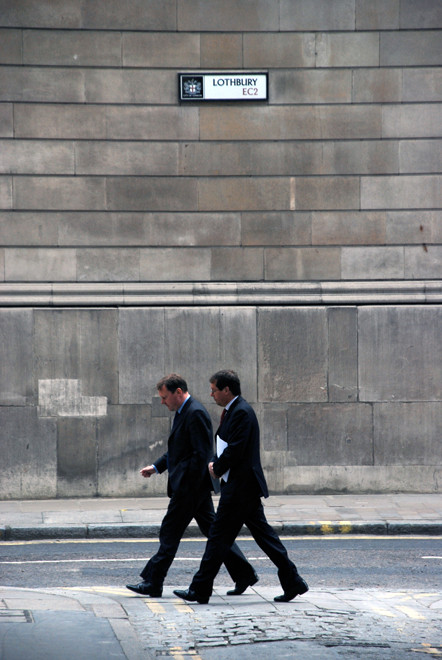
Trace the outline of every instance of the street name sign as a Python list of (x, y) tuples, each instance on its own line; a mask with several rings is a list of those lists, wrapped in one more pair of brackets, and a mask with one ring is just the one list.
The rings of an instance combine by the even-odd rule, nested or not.
[(179, 73), (179, 98), (181, 102), (194, 101), (264, 101), (268, 100), (268, 72), (246, 72), (199, 73)]

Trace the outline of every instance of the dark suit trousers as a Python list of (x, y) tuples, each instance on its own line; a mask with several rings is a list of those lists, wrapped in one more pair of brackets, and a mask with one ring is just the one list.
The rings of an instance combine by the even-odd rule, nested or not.
[(286, 550), (276, 533), (266, 520), (260, 496), (247, 494), (238, 501), (223, 502), (222, 494), (216, 515), (199, 569), (195, 575), (190, 586), (198, 595), (210, 597), (213, 589), (213, 583), (228, 550), (244, 524), (248, 527), (256, 543), (278, 568), (278, 576), (284, 591), (289, 591), (292, 586), (297, 575), (297, 570), (295, 565), (289, 558)]
[[(169, 502), (168, 508), (161, 525), (159, 536), (160, 546), (157, 552), (148, 562), (141, 573), (142, 578), (156, 586), (161, 587), (178, 549), (181, 540), (187, 527), (194, 517), (203, 535), (208, 537), (210, 528), (215, 518), (214, 508), (210, 492), (204, 491), (199, 493), (195, 493), (173, 495)], [(236, 582), (240, 579), (254, 574), (254, 569), (233, 540), (224, 556), (223, 561), (233, 581)]]

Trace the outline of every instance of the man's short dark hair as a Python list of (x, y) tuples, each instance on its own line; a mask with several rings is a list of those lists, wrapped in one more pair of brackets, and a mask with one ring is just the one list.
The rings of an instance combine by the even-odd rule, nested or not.
[(241, 390), (240, 381), (237, 373), (232, 370), (221, 370), (213, 374), (209, 381), (214, 385), (220, 390), (224, 389), (227, 386), (232, 394), (232, 395), (237, 396), (241, 394)]
[(159, 391), (164, 385), (172, 394), (179, 388), (184, 392), (188, 392), (188, 387), (186, 381), (179, 374), (173, 373), (164, 377), (158, 382), (156, 386)]

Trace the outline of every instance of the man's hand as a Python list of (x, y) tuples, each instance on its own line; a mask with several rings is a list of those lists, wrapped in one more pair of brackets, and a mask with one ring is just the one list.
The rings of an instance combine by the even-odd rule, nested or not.
[(210, 462), (208, 465), (209, 472), (212, 478), (217, 479), (219, 478), (215, 473), (213, 469), (213, 462)]
[(152, 475), (155, 474), (156, 471), (153, 465), (149, 465), (140, 470), (140, 473), (143, 477), (148, 478)]

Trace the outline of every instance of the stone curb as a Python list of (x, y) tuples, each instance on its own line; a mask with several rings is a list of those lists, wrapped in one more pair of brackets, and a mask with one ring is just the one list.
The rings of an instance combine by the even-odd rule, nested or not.
[[(60, 526), (41, 525), (29, 526), (0, 526), (0, 541), (14, 541), (58, 539), (151, 538), (158, 538), (160, 528), (160, 524), (137, 525), (133, 524), (80, 524)], [(382, 535), (386, 536), (409, 535), (420, 535), (437, 536), (442, 535), (442, 521), (427, 522), (419, 521), (407, 521), (393, 522), (385, 521), (363, 522), (322, 522), (273, 524), (271, 525), (280, 536), (322, 536), (337, 535), (341, 536), (354, 535)], [(190, 525), (184, 536), (188, 538), (202, 537), (201, 533), (196, 525)], [(250, 531), (246, 528), (242, 529), (240, 536), (250, 536)]]

